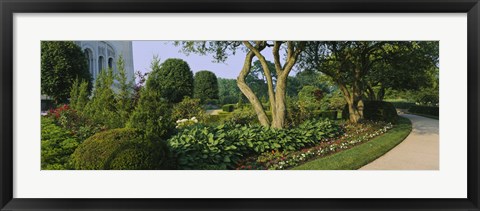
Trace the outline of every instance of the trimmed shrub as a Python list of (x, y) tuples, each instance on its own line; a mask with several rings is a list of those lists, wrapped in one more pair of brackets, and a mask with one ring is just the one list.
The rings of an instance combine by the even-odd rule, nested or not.
[[(392, 103), (388, 102), (380, 101), (364, 101), (364, 108), (363, 112), (365, 120), (382, 121), (394, 123), (398, 120), (398, 115), (395, 108)], [(342, 112), (342, 118), (344, 119), (348, 119), (349, 117), (348, 105), (345, 105), (345, 106)]]
[(293, 151), (317, 144), (330, 138), (336, 137), (343, 133), (339, 126), (328, 120), (311, 120), (302, 124), (297, 128), (282, 130), (265, 127), (258, 125), (251, 126), (239, 125), (220, 125), (217, 127), (212, 127), (200, 126), (186, 129), (182, 131), (168, 140), (168, 145), (177, 161), (180, 169), (233, 169), (239, 161), (247, 156), (257, 155), (269, 151)]
[(146, 85), (149, 89), (155, 90), (159, 92), (162, 98), (165, 98), (169, 102), (173, 103), (177, 103), (181, 101), (186, 96), (192, 96), (193, 92), (193, 82), (194, 84), (193, 74), (187, 62), (181, 59), (176, 59), (172, 58), (166, 60), (160, 66), (158, 58), (153, 60), (152, 65), (152, 71), (149, 75), (147, 80)]
[(166, 148), (159, 142), (152, 142), (143, 139), (143, 134), (138, 130), (127, 128), (123, 128), (121, 129), (114, 129), (98, 133), (84, 141), (75, 151), (72, 156), (75, 169), (84, 170), (137, 170), (158, 169), (162, 169), (166, 159)]
[(415, 103), (411, 102), (391, 102), (394, 106), (395, 108), (400, 109), (409, 109), (411, 107), (416, 105)]
[(210, 99), (219, 99), (219, 94), (218, 83), (216, 75), (212, 72), (205, 70), (204, 70), (196, 73), (195, 72), (194, 81), (194, 97), (199, 99), (203, 103)]
[(235, 104), (226, 104), (222, 106), (222, 110), (226, 112), (233, 112), (235, 108)]
[(407, 110), (411, 113), (422, 114), (434, 116), (439, 117), (439, 107), (429, 106), (422, 106), (416, 105), (409, 108), (411, 109)]

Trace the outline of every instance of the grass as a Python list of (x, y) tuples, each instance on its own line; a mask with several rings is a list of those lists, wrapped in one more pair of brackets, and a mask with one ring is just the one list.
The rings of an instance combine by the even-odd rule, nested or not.
[(373, 161), (387, 152), (403, 141), (410, 133), (412, 128), (410, 120), (401, 116), (398, 122), (390, 131), (367, 142), (347, 150), (325, 157), (314, 160), (293, 168), (293, 170), (355, 170)]

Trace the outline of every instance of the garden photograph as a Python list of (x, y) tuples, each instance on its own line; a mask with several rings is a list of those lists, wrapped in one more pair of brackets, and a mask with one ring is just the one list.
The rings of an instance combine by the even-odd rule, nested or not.
[(188, 40), (154, 41), (85, 40), (71, 41), (41, 41), (41, 141), (41, 170), (439, 170), (439, 41), (283, 41), (274, 40), (260, 41), (192, 41)]

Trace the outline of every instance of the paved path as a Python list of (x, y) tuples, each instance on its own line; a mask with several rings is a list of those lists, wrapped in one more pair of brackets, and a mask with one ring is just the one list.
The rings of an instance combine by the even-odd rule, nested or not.
[(432, 119), (415, 115), (407, 114), (402, 114), (400, 115), (411, 120), (412, 124), (412, 132), (408, 135), (406, 139), (394, 148), (376, 160), (360, 168), (360, 170), (439, 170), (439, 121)]

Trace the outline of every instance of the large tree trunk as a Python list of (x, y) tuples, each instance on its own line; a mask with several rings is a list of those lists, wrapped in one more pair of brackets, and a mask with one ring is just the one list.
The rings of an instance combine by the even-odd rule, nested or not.
[(356, 83), (352, 86), (352, 90), (350, 92), (347, 87), (343, 82), (337, 81), (337, 83), (342, 93), (347, 104), (348, 109), (349, 113), (349, 122), (353, 123), (357, 123), (362, 120), (364, 119), (363, 112), (364, 104), (362, 98), (362, 93), (361, 89), (358, 88), (358, 84)]
[(276, 91), (275, 95), (276, 101), (276, 114), (274, 119), (273, 117), (272, 126), (274, 128), (282, 128), (285, 126), (286, 108), (286, 101), (285, 97), (286, 95), (287, 77), (282, 76), (277, 78)]
[(245, 80), (246, 77), (249, 73), (251, 69), (251, 63), (254, 56), (254, 53), (250, 51), (250, 52), (247, 53), (243, 68), (242, 69), (238, 77), (237, 78), (237, 85), (241, 91), (247, 98), (252, 105), (256, 113), (258, 118), (261, 125), (265, 126), (269, 126), (270, 122), (264, 110), (260, 100), (258, 98), (255, 94), (247, 84)]

